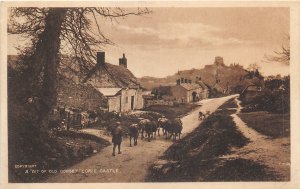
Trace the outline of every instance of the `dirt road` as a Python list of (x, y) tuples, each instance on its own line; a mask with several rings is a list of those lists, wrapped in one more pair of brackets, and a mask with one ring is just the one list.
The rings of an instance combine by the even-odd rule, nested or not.
[(247, 126), (245, 122), (240, 119), (237, 114), (241, 111), (240, 101), (236, 100), (238, 106), (237, 113), (231, 115), (238, 128), (243, 134), (246, 137), (251, 140), (248, 144), (242, 148), (232, 149), (232, 154), (222, 157), (225, 158), (231, 158), (233, 159), (238, 158), (242, 158), (252, 160), (263, 164), (267, 166), (271, 171), (276, 173), (280, 178), (280, 180), (289, 180), (290, 176), (289, 174), (290, 172), (290, 139), (289, 137), (274, 139), (268, 137), (257, 132), (251, 128)]
[[(111, 145), (105, 148), (99, 153), (69, 168), (68, 171), (72, 171), (72, 173), (60, 173), (49, 178), (46, 182), (61, 182), (75, 183), (84, 182), (82, 183), (91, 182), (143, 182), (147, 173), (148, 167), (173, 143), (169, 140), (166, 140), (161, 136), (154, 140), (150, 141), (152, 142), (138, 140), (138, 146), (129, 147), (129, 139), (124, 139), (122, 146), (122, 154), (119, 154), (114, 157), (112, 155), (112, 147)], [(199, 102), (202, 106), (192, 111), (186, 116), (182, 118), (183, 126), (183, 137), (194, 129), (199, 125), (198, 114), (199, 110), (213, 112), (228, 99), (235, 97), (234, 95), (231, 96), (213, 99), (207, 99)], [(85, 132), (97, 135), (103, 135), (97, 130), (90, 129)]]

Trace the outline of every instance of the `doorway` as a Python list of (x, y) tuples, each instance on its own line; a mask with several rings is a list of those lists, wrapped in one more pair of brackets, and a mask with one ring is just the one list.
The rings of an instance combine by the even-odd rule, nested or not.
[(194, 91), (192, 94), (192, 99), (194, 103), (196, 100), (197, 93)]
[(134, 96), (131, 96), (131, 110), (134, 110)]

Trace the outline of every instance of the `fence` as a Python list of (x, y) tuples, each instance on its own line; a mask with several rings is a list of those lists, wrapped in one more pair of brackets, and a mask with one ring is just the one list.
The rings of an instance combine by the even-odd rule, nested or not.
[(173, 106), (174, 104), (174, 102), (173, 101), (159, 100), (145, 100), (145, 107), (147, 107), (155, 105), (160, 105)]

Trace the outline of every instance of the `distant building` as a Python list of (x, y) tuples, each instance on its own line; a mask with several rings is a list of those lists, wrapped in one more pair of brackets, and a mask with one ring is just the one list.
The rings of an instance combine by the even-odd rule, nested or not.
[(122, 58), (119, 59), (119, 66), (110, 64), (105, 62), (105, 52), (97, 52), (97, 63), (95, 67), (91, 71), (85, 79), (84, 81), (90, 84), (107, 98), (108, 102), (108, 111), (125, 112), (138, 109), (142, 109), (144, 104), (142, 95), (143, 95), (142, 89), (137, 81), (137, 79), (127, 68), (127, 60), (124, 53)]
[(219, 56), (217, 56), (216, 55), (214, 64), (218, 66), (224, 66), (224, 62), (223, 57)]
[(202, 100), (200, 99), (205, 99), (209, 97), (209, 89), (208, 87), (203, 81), (199, 80), (195, 82), (200, 85), (202, 89), (199, 94), (199, 99)]
[(200, 80), (199, 80), (194, 83), (192, 83), (192, 81), (188, 79), (182, 78), (181, 78), (177, 80), (177, 85), (171, 87), (171, 92), (173, 97), (174, 97), (177, 102), (184, 103), (194, 102), (203, 99), (208, 98), (209, 94), (209, 90), (207, 86)]

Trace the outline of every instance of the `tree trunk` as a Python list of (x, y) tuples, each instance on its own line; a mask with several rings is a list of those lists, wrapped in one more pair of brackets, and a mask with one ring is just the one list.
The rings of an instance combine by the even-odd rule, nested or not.
[(61, 8), (51, 8), (48, 14), (45, 19), (45, 30), (41, 34), (36, 45), (35, 50), (31, 58), (30, 69), (33, 73), (30, 81), (28, 82), (32, 82), (31, 89), (33, 94), (39, 98), (35, 103), (35, 108), (32, 113), (35, 113), (38, 117), (36, 126), (45, 131), (48, 125), (48, 120), (49, 114), (56, 102), (57, 96), (56, 87), (58, 67), (59, 59), (60, 41), (61, 27), (66, 15), (67, 9)]

